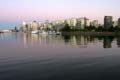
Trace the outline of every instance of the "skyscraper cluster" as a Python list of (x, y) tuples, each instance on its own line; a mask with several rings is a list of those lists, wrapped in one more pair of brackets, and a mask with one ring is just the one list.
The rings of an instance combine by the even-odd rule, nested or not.
[[(37, 30), (42, 30), (40, 31), (45, 30), (53, 30), (51, 31), (55, 30), (59, 30), (58, 31), (62, 29), (66, 24), (68, 25), (70, 29), (74, 29), (83, 30), (87, 27), (92, 27), (90, 26), (94, 27), (93, 26), (96, 28), (99, 28), (101, 24), (100, 25), (98, 20), (94, 20), (92, 21), (89, 19), (85, 17), (80, 17), (82, 18), (73, 18), (62, 20), (51, 21), (47, 20), (43, 23), (40, 23), (36, 21), (30, 22), (23, 22), (22, 27), (21, 25), (21, 30), (25, 32), (27, 32)], [(112, 29), (110, 28), (115, 27), (120, 28), (120, 19), (119, 17), (118, 21), (113, 21), (113, 17), (111, 16), (105, 16), (104, 19), (104, 25), (102, 27), (105, 29)]]
[(109, 29), (113, 27), (118, 27), (116, 28), (120, 29), (120, 17), (117, 21), (113, 21), (113, 17), (111, 16), (105, 16), (104, 19), (104, 27), (105, 29)]
[(86, 26), (87, 27), (89, 27), (92, 23), (92, 26), (98, 27), (98, 20), (91, 21), (87, 18), (86, 17), (82, 17), (80, 18), (73, 18), (62, 20), (51, 21), (51, 22), (48, 20), (47, 20), (43, 23), (38, 23), (37, 21), (29, 22), (23, 22), (22, 27), (21, 25), (21, 30), (24, 31), (28, 31), (39, 30), (37, 29), (42, 30), (59, 30), (63, 28), (67, 23), (71, 30), (72, 29), (79, 29), (84, 30)]
[(31, 22), (23, 22), (21, 28), (20, 27), (21, 31), (26, 32), (37, 30), (39, 29), (39, 23), (35, 21)]

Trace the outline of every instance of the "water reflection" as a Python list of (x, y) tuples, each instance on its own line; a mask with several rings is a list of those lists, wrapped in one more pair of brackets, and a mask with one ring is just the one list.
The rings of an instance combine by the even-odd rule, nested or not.
[[(65, 36), (64, 37), (65, 42), (68, 42), (74, 44), (79, 45), (79, 47), (81, 47), (85, 48), (91, 45), (88, 45), (92, 43), (93, 44), (100, 44), (98, 43), (103, 44), (103, 48), (112, 48), (112, 41), (113, 41), (115, 37), (111, 36), (67, 36), (69, 35)], [(118, 41), (116, 42), (119, 43), (120, 41), (116, 40)], [(119, 45), (119, 44), (116, 44), (118, 45)], [(118, 38), (117, 37), (117, 39), (118, 39)], [(69, 40), (68, 41), (68, 39), (69, 39)], [(101, 42), (103, 43), (100, 43)], [(96, 45), (96, 47), (97, 47), (97, 46)]]
[(118, 37), (117, 38), (117, 44), (119, 48), (120, 46), (120, 36)]
[(6, 34), (0, 34), (0, 43), (2, 43), (2, 41), (10, 41), (17, 42), (15, 41), (22, 43), (26, 46), (31, 45), (46, 45), (44, 46), (51, 45), (61, 45), (73, 47), (87, 48), (89, 47), (108, 48), (112, 48), (113, 46), (113, 49), (116, 45), (116, 47), (120, 47), (120, 36), (115, 37), (117, 36), (90, 36), (78, 35), (80, 36), (76, 35), (40, 35), (34, 34), (18, 33), (8, 33)]
[(35, 34), (31, 34), (21, 33), (21, 35), (20, 36), (24, 43), (24, 45), (29, 45), (27, 44), (33, 45), (38, 44), (39, 40), (39, 36)]
[(103, 44), (105, 45), (102, 47), (107, 48), (112, 48), (112, 42), (114, 39), (114, 37), (112, 36), (105, 36), (104, 39)]

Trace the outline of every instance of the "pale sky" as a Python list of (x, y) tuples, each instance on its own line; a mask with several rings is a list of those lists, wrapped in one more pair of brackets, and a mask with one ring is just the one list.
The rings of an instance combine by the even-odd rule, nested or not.
[(120, 9), (119, 11), (120, 5), (120, 0), (0, 0), (0, 25), (5, 26), (7, 23), (7, 25), (12, 24), (10, 25), (15, 25), (15, 23), (19, 23), (23, 21), (33, 21), (31, 20), (43, 21), (47, 19), (50, 20), (56, 20), (69, 18), (74, 17), (83, 17), (85, 16), (91, 19), (97, 19), (101, 22), (103, 22), (103, 19), (105, 15), (113, 16), (116, 21), (118, 17), (119, 19), (120, 13)]

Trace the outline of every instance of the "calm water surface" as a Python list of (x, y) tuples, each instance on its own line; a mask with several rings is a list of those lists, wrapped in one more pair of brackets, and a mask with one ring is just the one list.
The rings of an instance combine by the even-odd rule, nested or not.
[(0, 34), (0, 80), (120, 80), (120, 38), (118, 35), (117, 37), (113, 36), (74, 36), (66, 35), (68, 36), (52, 35), (35, 35), (37, 34), (32, 35), (23, 33), (3, 33), (5, 34)]

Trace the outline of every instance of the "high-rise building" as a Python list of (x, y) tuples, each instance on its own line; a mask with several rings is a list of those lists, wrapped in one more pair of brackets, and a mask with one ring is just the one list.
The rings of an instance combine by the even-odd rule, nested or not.
[(65, 20), (65, 24), (68, 24), (70, 27), (70, 21), (71, 20), (67, 19)]
[(99, 24), (98, 25), (98, 20), (95, 20), (91, 22), (91, 26), (95, 26), (94, 27), (98, 28)]
[(90, 22), (92, 22), (88, 19), (86, 19), (86, 27), (89, 27), (90, 26)]
[(80, 25), (81, 29), (83, 29), (85, 28), (85, 18), (81, 18), (80, 20), (81, 22), (81, 27)]
[(39, 25), (40, 24), (35, 21), (34, 21), (31, 23), (31, 27), (33, 31), (36, 30), (38, 30)]
[(120, 28), (120, 17), (118, 20), (118, 28)]
[(118, 25), (118, 21), (113, 21), (113, 27), (117, 27)]
[(88, 19), (84, 17), (82, 18), (78, 18), (77, 21), (76, 28), (79, 29), (85, 29), (85, 28), (87, 25), (87, 21)]
[(30, 31), (31, 29), (31, 24), (29, 23), (23, 22), (22, 27), (22, 31), (27, 32), (25, 31)]
[(105, 16), (104, 19), (104, 28), (106, 29), (110, 29), (113, 25), (113, 20), (112, 16)]
[(75, 27), (77, 23), (77, 22), (76, 18), (72, 18), (71, 20), (70, 18), (70, 26), (71, 26)]

